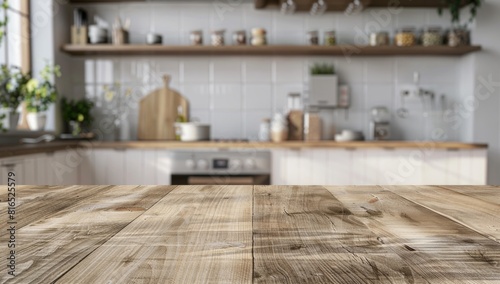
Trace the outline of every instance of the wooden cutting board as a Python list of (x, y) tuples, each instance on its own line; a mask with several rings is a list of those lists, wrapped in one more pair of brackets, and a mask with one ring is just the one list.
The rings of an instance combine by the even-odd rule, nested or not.
[(152, 92), (141, 99), (139, 109), (138, 136), (138, 140), (175, 140), (175, 131), (174, 126), (178, 113), (178, 107), (181, 106), (182, 112), (186, 119), (189, 118), (189, 104), (186, 98), (176, 91), (170, 88), (170, 76), (164, 76), (165, 86)]

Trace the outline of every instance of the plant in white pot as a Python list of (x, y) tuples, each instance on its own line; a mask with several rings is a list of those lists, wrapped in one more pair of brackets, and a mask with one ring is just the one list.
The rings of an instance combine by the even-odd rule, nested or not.
[(25, 100), (28, 113), (27, 116), (27, 120), (29, 128), (34, 131), (45, 129), (46, 117), (46, 112), (51, 104), (55, 102), (58, 94), (56, 86), (51, 82), (52, 76), (61, 77), (60, 67), (56, 65), (56, 66), (47, 65), (40, 73), (41, 81), (35, 79), (31, 79), (27, 82), (26, 87), (27, 91)]
[(12, 66), (2, 65), (0, 68), (0, 103), (4, 108), (8, 109), (9, 130), (15, 130), (18, 124), (20, 115), (17, 111), (18, 108), (24, 99), (27, 91), (26, 88), (27, 83), (30, 79), (29, 74), (23, 74), (20, 68)]
[(337, 99), (338, 79), (335, 73), (334, 66), (330, 64), (315, 64), (310, 68), (311, 72), (309, 94), (309, 105), (314, 106), (337, 106)]

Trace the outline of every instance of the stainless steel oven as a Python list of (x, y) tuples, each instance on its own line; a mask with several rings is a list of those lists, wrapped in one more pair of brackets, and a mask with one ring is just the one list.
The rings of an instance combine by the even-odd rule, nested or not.
[(172, 159), (172, 163), (171, 184), (177, 185), (269, 185), (271, 177), (271, 156), (269, 151), (265, 151), (252, 149), (232, 149), (228, 150), (222, 149), (207, 150), (190, 150), (174, 151)]

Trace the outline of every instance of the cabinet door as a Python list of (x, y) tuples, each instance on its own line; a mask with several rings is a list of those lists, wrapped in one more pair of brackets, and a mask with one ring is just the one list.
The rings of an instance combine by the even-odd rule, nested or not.
[(131, 149), (125, 151), (125, 183), (131, 185), (139, 185), (144, 184), (144, 156), (142, 150)]
[[(143, 152), (142, 159), (143, 157), (142, 166), (143, 164), (142, 180), (141, 184), (150, 185), (159, 184), (158, 179), (157, 181), (158, 174), (160, 170), (159, 164), (157, 160), (157, 154), (156, 150), (144, 150)], [(167, 184), (170, 184), (169, 180)]]
[(23, 159), (19, 159), (19, 158), (14, 159), (8, 158), (10, 159), (3, 159), (1, 162), (1, 174), (3, 182), (3, 184), (7, 184), (9, 176), (8, 177), (9, 172), (13, 172), (16, 176), (11, 177), (15, 179), (15, 184), (18, 185), (22, 185), (26, 184), (24, 177), (24, 163)]
[(328, 159), (327, 164), (328, 169), (327, 172), (327, 178), (326, 183), (329, 185), (351, 185), (351, 167), (352, 163), (351, 156), (352, 152), (345, 149), (329, 149), (326, 154)]
[(26, 156), (23, 161), (24, 167), (24, 171), (23, 169), (24, 175), (24, 184), (31, 185), (36, 185), (37, 183), (36, 162), (37, 155), (29, 155), (31, 156)]
[[(156, 175), (156, 184), (163, 185), (170, 185), (171, 183), (171, 170), (172, 164), (171, 153), (164, 150), (157, 150), (155, 151), (156, 157), (156, 165), (154, 170)], [(151, 163), (150, 165), (145, 168), (151, 168)]]
[(272, 166), (271, 171), (271, 185), (284, 185), (288, 184), (287, 177), (287, 150), (281, 149), (273, 149), (271, 153), (271, 162)]
[(53, 166), (52, 168), (54, 173), (56, 185), (73, 185), (78, 184), (79, 168), (81, 162), (81, 158), (75, 150), (65, 150), (63, 151), (59, 151), (54, 154), (53, 163), (52, 161)]
[(111, 185), (121, 185), (126, 184), (125, 177), (125, 151), (120, 149), (94, 149), (94, 163), (93, 165), (95, 182), (96, 184)]

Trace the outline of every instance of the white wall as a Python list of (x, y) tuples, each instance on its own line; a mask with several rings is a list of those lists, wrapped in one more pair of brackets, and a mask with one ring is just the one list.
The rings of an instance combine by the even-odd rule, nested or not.
[(500, 8), (500, 1), (487, 1), (479, 11), (475, 31), (475, 39), (483, 45), (484, 51), (475, 55), (474, 77), (473, 75), (475, 89), (474, 90), (475, 105), (469, 109), (473, 110), (474, 132), (473, 136), (475, 141), (489, 143), (489, 173), (488, 182), (491, 184), (500, 184), (500, 177), (499, 173), (500, 169), (500, 101), (500, 38), (498, 35)]
[[(143, 57), (72, 58), (71, 72), (74, 97), (83, 93), (94, 99), (99, 107), (98, 115), (106, 116), (117, 109), (115, 102), (107, 102), (103, 97), (105, 85), (120, 84), (119, 92), (128, 106), (118, 113), (128, 113), (124, 123), (130, 124), (128, 137), (135, 140), (137, 119), (137, 100), (153, 88), (161, 86), (161, 76), (166, 73), (171, 74), (173, 78), (172, 85), (191, 101), (192, 116), (212, 124), (212, 137), (227, 138), (256, 138), (259, 124), (262, 118), (271, 116), (273, 112), (282, 110), (286, 103), (286, 95), (291, 92), (306, 92), (309, 78), (308, 67), (317, 61), (334, 63), (341, 82), (351, 85), (352, 105), (347, 117), (343, 111), (327, 111), (322, 114), (328, 130), (333, 123), (338, 131), (344, 128), (357, 129), (368, 133), (369, 109), (374, 106), (385, 105), (394, 111), (401, 106), (399, 90), (413, 81), (413, 72), (417, 71), (421, 73), (422, 86), (433, 90), (439, 95), (446, 94), (448, 108), (462, 97), (459, 84), (463, 62), (462, 58), (450, 57), (380, 57), (352, 57), (162, 57)], [(267, 29), (269, 44), (305, 44), (307, 31), (317, 29), (322, 32), (336, 29), (339, 43), (366, 43), (366, 34), (375, 29), (391, 31), (398, 27), (412, 25), (420, 28), (429, 24), (447, 26), (450, 21), (445, 17), (440, 19), (435, 9), (404, 9), (395, 13), (389, 13), (386, 9), (368, 10), (359, 15), (346, 16), (342, 13), (330, 13), (320, 16), (311, 16), (306, 13), (283, 15), (276, 11), (255, 11), (251, 2), (227, 7), (224, 14), (211, 3), (151, 3), (99, 5), (82, 5), (92, 15), (97, 14), (112, 24), (117, 15), (131, 19), (131, 43), (144, 43), (145, 35), (151, 30), (163, 35), (165, 44), (188, 44), (189, 30), (204, 29), (205, 44), (209, 44), (209, 31), (226, 27), (226, 41), (230, 42), (232, 31), (262, 26)], [(410, 117), (406, 119), (393, 116), (394, 139), (428, 140), (434, 128), (444, 128), (450, 141), (460, 139), (460, 131), (450, 128), (439, 116), (441, 108), (436, 99), (435, 112), (424, 117), (422, 104), (418, 101), (407, 103), (410, 108)], [(133, 90), (134, 98), (124, 97), (127, 89)], [(333, 137), (333, 133), (325, 133), (325, 138)]]

